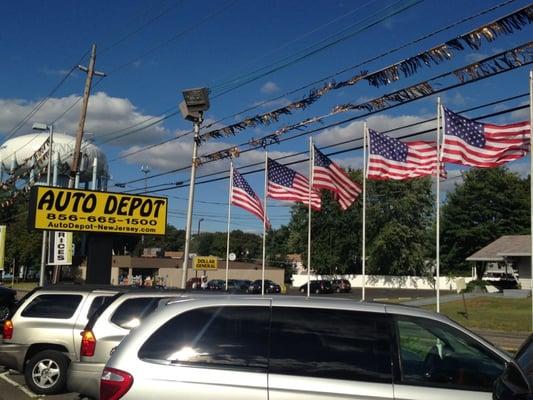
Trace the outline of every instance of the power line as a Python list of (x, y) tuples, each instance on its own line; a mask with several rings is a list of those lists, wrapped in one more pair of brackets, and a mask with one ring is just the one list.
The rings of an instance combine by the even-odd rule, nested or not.
[[(524, 105), (488, 114), (471, 119), (474, 120), (478, 120), (506, 114), (516, 111), (528, 108), (530, 105)], [(353, 147), (326, 154), (328, 156), (333, 156), (346, 153), (347, 152), (362, 149), (362, 146), (358, 145)], [(428, 133), (434, 131), (434, 128), (410, 134), (399, 136), (396, 139), (403, 139)], [(188, 187), (189, 183), (184, 183), (183, 185), (160, 190), (148, 191), (147, 193), (157, 193), (169, 190)], [(228, 179), (228, 176), (224, 176), (203, 181), (196, 182), (196, 184), (210, 183)], [(335, 147), (349, 143), (362, 140), (362, 138), (358, 137), (341, 143), (337, 143), (326, 147), (325, 148)], [(307, 151), (285, 156), (274, 159), (277, 161), (284, 159), (306, 154), (309, 152)], [(200, 176), (196, 179), (201, 179), (210, 176), (222, 174), (227, 174), (230, 170), (218, 171), (220, 172)], [(260, 172), (264, 172), (264, 168), (259, 168), (251, 171), (241, 172), (241, 175), (246, 175)], [(293, 165), (308, 161), (308, 157), (304, 159), (295, 161), (284, 164), (286, 166)], [(240, 170), (251, 167), (264, 164), (263, 162), (259, 162), (239, 167)], [(326, 128), (317, 128), (317, 129), (306, 133), (308, 134), (325, 129)], [(398, 128), (394, 130), (403, 129), (403, 126)]]
[[(434, 36), (489, 13), (516, 1), (517, 0), (506, 0), (506, 1), (481, 11), (475, 14), (457, 21), (437, 30), (431, 32), (397, 47), (386, 51), (378, 55), (351, 66), (343, 69), (330, 75), (314, 81), (305, 85), (287, 92), (280, 95), (224, 117), (212, 123), (205, 126), (204, 129), (211, 127), (215, 124), (253, 110), (280, 99), (294, 94), (302, 90), (307, 89), (320, 83), (334, 78), (344, 73), (361, 67), (367, 64), (397, 52)], [(164, 141), (123, 154), (109, 161), (111, 163), (131, 156), (178, 139), (192, 133), (191, 131), (181, 136), (164, 140)], [(124, 131), (145, 122), (141, 122), (123, 129)], [(163, 114), (174, 109), (174, 106), (161, 113)], [(177, 114), (177, 112), (164, 118), (169, 118)], [(152, 116), (144, 121), (153, 119)]]
[(111, 70), (109, 75), (113, 74), (122, 69), (137, 62), (147, 56), (166, 46), (171, 43), (190, 32), (196, 29), (211, 19), (217, 16), (225, 11), (234, 5), (238, 0), (230, 0), (225, 5), (211, 13), (201, 19), (196, 23), (182, 30), (167, 40), (162, 42), (146, 51), (140, 55), (131, 59), (125, 63), (118, 66)]
[[(423, 94), (417, 97), (412, 97), (405, 100), (400, 100), (395, 104), (388, 104), (378, 109), (338, 122), (333, 123), (319, 129), (317, 131), (355, 120), (398, 107), (448, 90), (461, 86), (463, 86), (492, 77), (501, 73), (508, 72), (511, 70), (531, 64), (533, 59), (524, 61), (518, 64), (506, 65), (509, 70), (504, 70), (490, 71), (490, 74), (478, 74), (473, 78), (467, 81), (459, 80), (459, 82), (446, 87), (442, 87), (427, 94)], [(151, 175), (147, 179), (152, 179), (188, 169), (191, 166), (185, 166)], [(448, 76), (455, 75), (457, 71), (462, 71), (465, 67), (459, 69), (444, 73), (423, 82), (426, 83)], [(272, 143), (265, 145), (261, 144), (257, 146), (248, 148), (240, 152), (240, 154), (266, 147)], [(291, 140), (307, 133), (303, 133), (286, 139), (280, 139), (276, 135), (276, 143), (278, 144), (287, 140)], [(489, 60), (494, 60), (501, 55), (513, 50), (507, 50), (499, 54), (490, 57), (484, 60), (480, 60), (479, 63)], [(314, 119), (321, 122), (325, 118), (337, 115), (337, 113), (331, 113)], [(136, 179), (125, 182), (121, 184), (128, 184), (141, 181), (143, 179)], [(212, 158), (202, 163), (205, 164), (219, 160)], [(379, 99), (391, 97), (391, 94), (380, 97)], [(404, 88), (392, 93), (392, 94), (404, 91)], [(292, 130), (300, 124), (294, 124)], [(531, 41), (529, 43), (520, 47), (531, 45)]]
[[(213, 98), (217, 98), (245, 85), (265, 77), (271, 74), (287, 67), (295, 64), (313, 55), (321, 52), (358, 34), (392, 17), (398, 15), (407, 10), (415, 6), (425, 0), (410, 0), (408, 4), (404, 5), (398, 10), (396, 10), (386, 13), (376, 21), (370, 23), (345, 36), (339, 38), (334, 41), (300, 56), (293, 60), (288, 61), (278, 66), (274, 67), (259, 75), (253, 76), (243, 81), (235, 80), (236, 84), (214, 95)], [(391, 8), (399, 3), (406, 3), (401, 0), (390, 6), (384, 8), (384, 9)], [(378, 15), (384, 11), (382, 10), (374, 14)]]

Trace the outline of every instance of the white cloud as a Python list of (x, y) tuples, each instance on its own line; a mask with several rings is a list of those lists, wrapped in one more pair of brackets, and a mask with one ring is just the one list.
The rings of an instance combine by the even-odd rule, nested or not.
[[(136, 124), (135, 129), (143, 126), (142, 122), (152, 117), (147, 123), (154, 122), (157, 117), (142, 113), (127, 99), (110, 96), (103, 92), (98, 92), (90, 96), (85, 128), (85, 132), (93, 133), (96, 140), (101, 141), (121, 136), (121, 137), (109, 143), (115, 145), (146, 144), (154, 142), (171, 135), (171, 132), (164, 128), (160, 123), (138, 132), (128, 135), (120, 136), (130, 130), (118, 131)], [(20, 99), (0, 99), (0, 132), (7, 133), (21, 121), (35, 106), (40, 101), (28, 101)], [(24, 134), (31, 131), (31, 127), (34, 122), (43, 122), (48, 123), (54, 120), (79, 99), (79, 96), (72, 95), (60, 98), (51, 98), (45, 104), (17, 133)], [(78, 127), (81, 100), (55, 124), (55, 131), (74, 135)]]
[[(360, 139), (343, 145), (336, 146), (335, 149), (339, 149), (352, 147), (356, 145), (362, 145), (363, 129), (363, 121), (355, 121), (344, 127), (337, 126), (324, 131), (315, 137), (315, 141), (318, 147), (326, 146), (341, 143), (349, 140)], [(369, 128), (381, 132), (420, 122), (426, 119), (416, 116), (407, 115), (394, 117), (385, 115), (370, 116), (366, 121)], [(387, 134), (393, 137), (397, 137), (412, 133), (436, 128), (436, 121), (425, 123), (413, 127), (403, 128)], [(435, 138), (435, 133), (433, 131), (422, 135), (414, 136), (412, 140), (431, 140)]]
[(266, 94), (271, 94), (279, 91), (280, 89), (276, 83), (271, 81), (267, 82), (260, 88), (261, 93)]
[(63, 76), (67, 75), (70, 71), (69, 70), (61, 69), (53, 69), (46, 67), (45, 67), (41, 69), (41, 72), (46, 75), (53, 76)]

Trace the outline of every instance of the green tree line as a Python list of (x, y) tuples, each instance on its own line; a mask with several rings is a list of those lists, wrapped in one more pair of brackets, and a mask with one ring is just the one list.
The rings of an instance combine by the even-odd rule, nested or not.
[[(502, 235), (517, 234), (528, 234), (530, 230), (529, 178), (523, 178), (503, 167), (490, 169), (471, 169), (463, 173), (463, 178), (447, 194), (441, 204), (441, 270), (443, 274), (468, 274), (471, 266), (464, 259)], [(422, 275), (430, 273), (435, 261), (435, 201), (432, 178), (424, 178), (404, 181), (367, 181), (366, 240), (367, 274)], [(312, 268), (321, 274), (360, 273), (362, 252), (362, 200), (357, 200), (347, 211), (342, 211), (329, 193), (324, 192), (322, 210), (312, 213)], [(7, 226), (6, 266), (15, 258), (17, 264), (37, 269), (40, 263), (41, 233), (27, 230), (27, 199), (21, 197), (13, 206), (0, 209), (0, 221)], [(306, 264), (308, 207), (296, 205), (291, 208), (290, 218), (286, 225), (267, 233), (267, 257), (270, 263), (286, 268), (287, 274), (292, 272), (286, 256), (292, 253), (299, 253)], [(154, 247), (169, 251), (183, 251), (185, 232), (169, 224), (166, 236), (145, 236), (142, 244), (140, 236), (114, 235), (113, 247), (115, 254), (141, 255), (143, 247)], [(260, 262), (262, 255), (262, 239), (259, 235), (235, 230), (231, 232), (230, 252), (235, 253), (238, 261)], [(226, 257), (226, 232), (205, 232), (192, 237), (191, 251), (198, 254)], [(82, 234), (75, 234), (76, 252), (83, 255), (84, 240)], [(361, 183), (361, 171), (350, 171), (351, 178)]]

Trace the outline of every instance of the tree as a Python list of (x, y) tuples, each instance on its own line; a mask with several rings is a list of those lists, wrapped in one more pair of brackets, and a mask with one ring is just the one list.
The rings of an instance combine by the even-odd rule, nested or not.
[(421, 275), (425, 273), (427, 258), (433, 256), (426, 251), (433, 213), (433, 201), (430, 178), (423, 178), (401, 181), (370, 181), (368, 185), (367, 216), (367, 245), (368, 269), (370, 273), (394, 275)]
[(517, 174), (511, 172), (504, 167), (485, 169), (472, 169), (464, 174), (464, 183), (455, 186), (455, 190), (449, 193), (441, 213), (441, 238), (442, 270), (451, 273), (465, 273), (471, 266), (464, 260), (469, 256), (502, 235), (517, 234), (528, 234), (530, 229), (530, 215), (529, 180), (520, 178)]
[[(423, 273), (428, 255), (426, 249), (431, 219), (433, 203), (431, 192), (431, 182), (429, 178), (404, 181), (367, 181), (367, 222), (366, 249), (368, 273), (403, 275)], [(312, 268), (320, 274), (360, 273), (362, 252), (362, 202), (360, 198), (346, 211), (341, 210), (337, 203), (327, 191), (322, 194), (322, 211), (312, 213)], [(306, 260), (307, 238), (307, 207), (295, 206), (292, 212), (292, 217), (289, 227), (290, 233), (289, 242)], [(356, 182), (362, 182), (362, 171), (353, 171), (349, 173)]]

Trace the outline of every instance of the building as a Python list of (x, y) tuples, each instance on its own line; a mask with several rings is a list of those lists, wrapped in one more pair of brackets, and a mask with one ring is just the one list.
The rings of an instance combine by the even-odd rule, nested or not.
[(497, 239), (467, 258), (465, 261), (497, 264), (497, 266), (492, 268), (492, 272), (500, 266), (502, 272), (510, 273), (514, 271), (518, 271), (519, 281), (522, 289), (531, 289), (531, 235), (506, 235)]
[[(148, 276), (153, 283), (164, 285), (170, 287), (178, 287), (181, 285), (182, 269), (182, 256), (178, 258), (164, 257), (136, 257), (128, 255), (112, 256), (111, 284), (138, 284), (145, 281)], [(243, 279), (254, 280), (261, 279), (262, 273), (262, 269), (260, 264), (230, 261), (228, 271), (228, 279)], [(210, 270), (204, 271), (200, 270), (188, 269), (187, 278), (192, 278), (207, 275), (208, 280), (217, 279), (225, 280), (226, 275), (225, 260), (219, 260), (217, 270)], [(284, 269), (270, 266), (266, 266), (265, 271), (265, 278), (280, 284), (284, 282)], [(86, 265), (81, 265), (80, 270), (81, 279), (85, 279)], [(175, 255), (182, 252), (171, 252)]]

